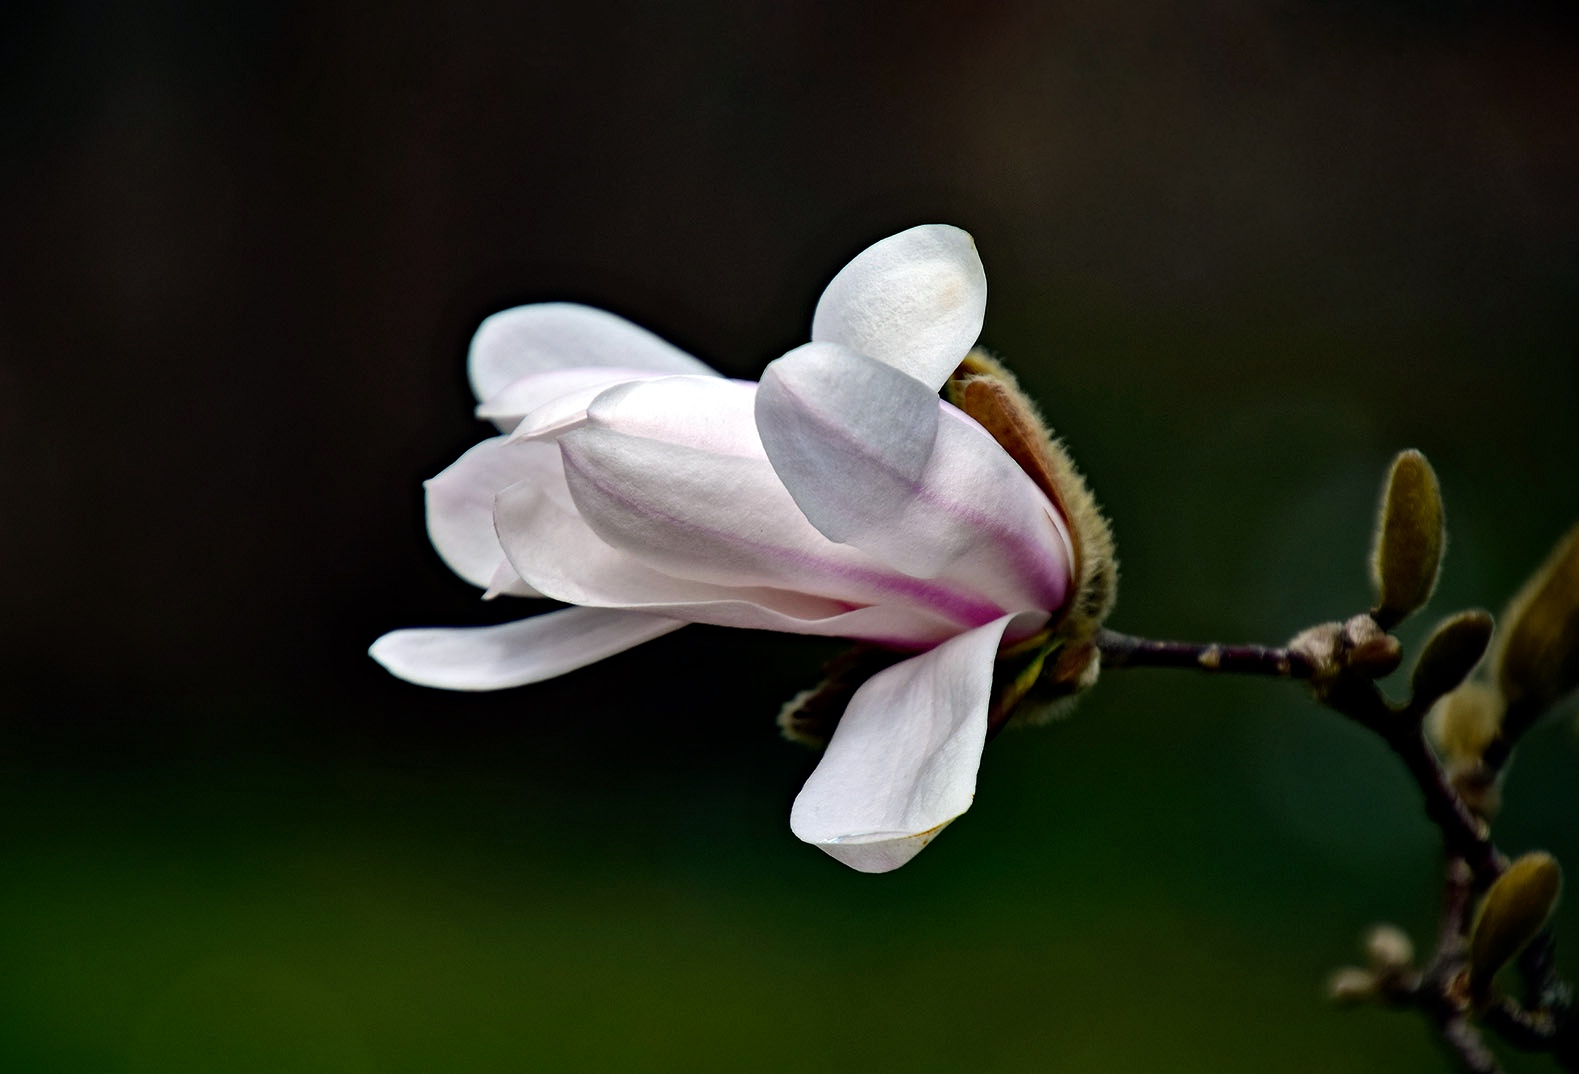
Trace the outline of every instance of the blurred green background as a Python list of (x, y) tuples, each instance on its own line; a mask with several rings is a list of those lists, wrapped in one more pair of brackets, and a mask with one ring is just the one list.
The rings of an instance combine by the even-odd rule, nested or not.
[[(1446, 610), (1501, 603), (1579, 512), (1579, 20), (1571, 3), (696, 3), (207, 5), (165, 0), (24, 6), (0, 47), (0, 562), (0, 1070), (24, 1072), (961, 1071), (1435, 1071), (1446, 1064), (1414, 1016), (1330, 1010), (1320, 985), (1374, 920), (1398, 921), (1424, 944), (1437, 911), (1437, 844), (1400, 769), (1374, 742), (1279, 683), (1116, 672), (1063, 724), (1000, 738), (987, 752), (975, 808), (911, 866), (884, 878), (855, 875), (790, 837), (787, 808), (814, 758), (776, 738), (773, 715), (835, 649), (823, 642), (692, 628), (558, 681), (494, 696), (442, 695), (390, 680), (363, 653), (395, 626), (510, 619), (444, 570), (423, 536), (419, 485), (481, 435), (462, 376), (466, 343), (481, 317), (519, 301), (574, 298), (621, 312), (740, 377), (804, 339), (820, 287), (860, 247), (916, 222), (950, 221), (975, 233), (991, 284), (985, 340), (1011, 362), (1073, 449), (1114, 519), (1124, 571), (1115, 627), (1154, 635), (1271, 642), (1364, 605), (1368, 522), (1386, 459), (1414, 445), (1439, 468), (1453, 537), (1439, 598), (1406, 640)], [(1565, 718), (1536, 732), (1514, 767), (1499, 841), (1579, 863), (1579, 747)], [(1579, 927), (1573, 899), (1557, 922), (1565, 950)]]

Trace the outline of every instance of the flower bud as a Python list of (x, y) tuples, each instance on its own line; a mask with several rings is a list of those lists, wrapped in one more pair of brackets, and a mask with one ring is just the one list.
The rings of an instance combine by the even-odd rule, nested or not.
[(1340, 659), (1346, 667), (1372, 679), (1382, 678), (1396, 670), (1402, 662), (1402, 649), (1397, 639), (1386, 632), (1371, 615), (1362, 614), (1352, 618), (1343, 625), (1340, 647)]
[(1288, 649), (1312, 667), (1311, 684), (1319, 691), (1346, 678), (1377, 679), (1388, 675), (1400, 665), (1402, 654), (1400, 645), (1396, 638), (1386, 633), (1369, 614), (1360, 614), (1343, 623), (1331, 622), (1308, 628), (1289, 641)]
[(1491, 640), (1493, 625), (1492, 617), (1482, 609), (1459, 613), (1443, 621), (1426, 642), (1412, 674), (1413, 702), (1422, 710), (1461, 684), (1480, 660)]
[(1484, 999), (1497, 972), (1520, 952), (1545, 926), (1556, 904), (1561, 888), (1561, 869), (1555, 858), (1545, 852), (1532, 852), (1517, 859), (1491, 887), (1485, 896), (1471, 935), (1469, 961), (1471, 995)]
[(1540, 568), (1513, 599), (1503, 617), (1503, 631), (1494, 660), (1495, 678), (1511, 710), (1516, 710), (1529, 722), (1579, 686), (1579, 524), (1563, 537)]
[(1437, 748), (1454, 762), (1477, 763), (1499, 733), (1503, 711), (1502, 697), (1495, 689), (1479, 681), (1469, 681), (1438, 699), (1427, 718), (1427, 731)]
[(1475, 815), (1489, 821), (1500, 811), (1502, 802), (1501, 795), (1502, 773), (1479, 761), (1452, 760), (1447, 764), (1446, 769), (1450, 784), (1465, 804)]
[(1390, 629), (1426, 603), (1436, 585), (1445, 539), (1444, 514), (1436, 475), (1423, 455), (1416, 450), (1405, 450), (1394, 459), (1381, 500), (1371, 559), (1372, 577), (1378, 600), (1373, 616), (1384, 629)]
[(1331, 973), (1326, 982), (1325, 992), (1330, 1000), (1338, 1004), (1352, 1005), (1377, 999), (1379, 995), (1378, 982), (1375, 974), (1368, 970), (1357, 967), (1348, 966), (1339, 968)]
[(1412, 942), (1404, 931), (1396, 926), (1388, 924), (1381, 924), (1372, 928), (1365, 938), (1365, 950), (1372, 969), (1379, 975), (1396, 974), (1411, 967), (1414, 959), (1414, 950)]

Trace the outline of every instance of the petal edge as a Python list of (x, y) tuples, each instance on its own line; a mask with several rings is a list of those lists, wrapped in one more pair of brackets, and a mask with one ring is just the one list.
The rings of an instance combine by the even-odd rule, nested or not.
[(716, 374), (704, 363), (636, 324), (607, 311), (574, 303), (552, 302), (521, 306), (495, 313), (483, 321), (472, 338), (468, 355), (468, 377), (479, 403), (487, 403), (494, 395), (524, 375), (549, 371), (602, 366), (636, 369), (655, 374)]
[(418, 685), (464, 691), (489, 691), (552, 679), (678, 629), (685, 623), (634, 611), (577, 607), (559, 610), (508, 623), (482, 627), (401, 629), (381, 636), (369, 650), (369, 655), (395, 676)]

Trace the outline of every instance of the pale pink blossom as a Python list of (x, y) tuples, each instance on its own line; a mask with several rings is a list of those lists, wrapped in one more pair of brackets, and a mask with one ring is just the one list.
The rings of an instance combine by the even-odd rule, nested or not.
[(693, 622), (856, 639), (914, 654), (870, 678), (854, 695), (820, 763), (795, 802), (790, 823), (798, 836), (859, 870), (877, 872), (900, 866), (972, 803), (998, 650), (1042, 630), (1073, 597), (1072, 550), (1065, 519), (982, 427), (937, 395), (981, 332), (987, 284), (974, 244), (963, 230), (932, 224), (891, 236), (858, 255), (827, 287), (815, 312), (811, 341), (769, 364), (759, 384), (722, 379), (694, 358), (613, 314), (567, 303), (520, 307), (486, 319), (473, 341), (468, 368), (482, 415), (502, 431), (427, 483), (428, 532), (444, 561), (490, 596), (549, 597), (575, 606), (496, 627), (400, 629), (377, 640), (371, 654), (391, 672), (414, 683), (455, 689), (490, 690), (540, 681), (599, 660)]

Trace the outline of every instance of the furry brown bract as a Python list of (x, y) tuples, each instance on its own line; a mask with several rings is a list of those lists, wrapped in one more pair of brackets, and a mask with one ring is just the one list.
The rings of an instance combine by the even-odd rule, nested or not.
[(1003, 715), (1012, 723), (1038, 723), (1065, 713), (1070, 699), (1095, 683), (1100, 667), (1100, 656), (1091, 641), (1115, 604), (1118, 568), (1111, 527), (1062, 442), (1055, 437), (1013, 375), (983, 348), (974, 348), (943, 389), (947, 400), (981, 424), (1048, 496), (1066, 520), (1073, 545), (1076, 592), (1058, 620), (1048, 626), (1047, 635), (1056, 652), (1050, 652), (1040, 675)]
[(1089, 638), (1107, 617), (1116, 601), (1117, 564), (1111, 527), (1062, 442), (1055, 438), (1013, 375), (984, 349), (974, 348), (944, 388), (946, 399), (981, 424), (1052, 500), (1066, 518), (1074, 545), (1077, 593), (1054, 629), (1075, 637)]

